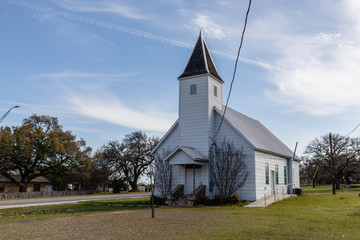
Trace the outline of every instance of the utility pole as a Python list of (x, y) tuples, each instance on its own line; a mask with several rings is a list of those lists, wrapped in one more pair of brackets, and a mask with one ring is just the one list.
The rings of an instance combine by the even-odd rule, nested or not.
[(332, 186), (333, 194), (334, 196), (336, 192), (335, 189), (335, 171), (334, 162), (333, 155), (332, 138), (331, 133), (329, 133), (329, 137), (330, 149), (330, 158), (331, 162), (332, 174)]
[(155, 182), (154, 170), (153, 166), (150, 166), (151, 169), (150, 174), (150, 179), (151, 195), (151, 212), (152, 218), (155, 218), (154, 205), (154, 198)]

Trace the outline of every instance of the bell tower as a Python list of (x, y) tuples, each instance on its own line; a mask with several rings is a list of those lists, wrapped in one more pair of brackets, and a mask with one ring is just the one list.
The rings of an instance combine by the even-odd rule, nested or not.
[(222, 84), (224, 83), (218, 73), (205, 41), (201, 30), (199, 36), (190, 58), (184, 71), (178, 78), (179, 82), (179, 140), (180, 146), (187, 146), (197, 149), (203, 156), (208, 157), (209, 145), (209, 136), (213, 135), (215, 123), (214, 114), (214, 106), (222, 110)]

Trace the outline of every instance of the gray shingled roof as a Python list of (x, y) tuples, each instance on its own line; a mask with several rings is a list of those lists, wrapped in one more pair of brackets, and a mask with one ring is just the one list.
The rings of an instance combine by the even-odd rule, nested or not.
[[(31, 180), (30, 182), (33, 183), (50, 183), (50, 181), (44, 177), (40, 176), (39, 177), (35, 177), (37, 178)], [(11, 182), (8, 178), (2, 175), (0, 175), (0, 182)], [(22, 181), (21, 180), (21, 176), (19, 175), (10, 175), (18, 182)]]
[[(228, 107), (225, 116), (225, 120), (233, 126), (256, 150), (268, 152), (287, 157), (293, 157), (293, 152), (280, 140), (271, 132), (263, 125), (258, 121), (234, 110)], [(222, 116), (223, 113), (224, 112), (216, 108), (214, 109)], [(301, 160), (297, 156), (296, 157), (297, 160)]]
[(179, 151), (182, 151), (195, 161), (198, 161), (203, 162), (208, 160), (198, 151), (194, 148), (182, 146), (179, 146), (170, 153), (164, 160), (168, 160), (168, 159), (172, 158), (173, 155)]
[(211, 56), (204, 39), (202, 34), (201, 31), (198, 39), (191, 56), (186, 67), (184, 71), (178, 78), (178, 79), (204, 74), (209, 74), (216, 78), (218, 80), (223, 83), (223, 81), (219, 75), (216, 68)]

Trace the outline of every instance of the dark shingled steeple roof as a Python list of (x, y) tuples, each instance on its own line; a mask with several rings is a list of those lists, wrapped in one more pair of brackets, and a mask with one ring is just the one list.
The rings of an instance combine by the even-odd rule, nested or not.
[(184, 71), (178, 78), (178, 79), (204, 74), (209, 74), (213, 76), (215, 78), (222, 83), (223, 83), (223, 81), (219, 75), (217, 71), (214, 63), (211, 56), (204, 39), (201, 30), (199, 36), (199, 37), (188, 63)]

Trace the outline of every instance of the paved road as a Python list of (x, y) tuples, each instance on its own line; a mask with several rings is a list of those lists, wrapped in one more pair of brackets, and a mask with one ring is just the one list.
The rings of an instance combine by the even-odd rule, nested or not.
[(118, 194), (96, 195), (73, 196), (57, 197), (38, 198), (30, 199), (0, 200), (0, 209), (11, 208), (26, 207), (31, 206), (52, 205), (68, 203), (75, 203), (84, 201), (99, 200), (112, 199), (135, 198), (148, 197), (152, 194), (147, 192), (145, 193), (140, 193)]

